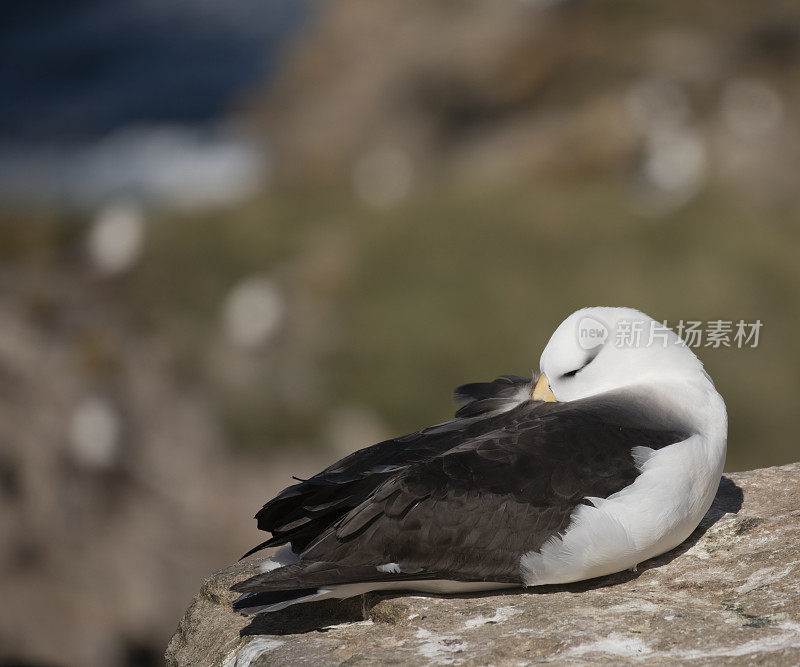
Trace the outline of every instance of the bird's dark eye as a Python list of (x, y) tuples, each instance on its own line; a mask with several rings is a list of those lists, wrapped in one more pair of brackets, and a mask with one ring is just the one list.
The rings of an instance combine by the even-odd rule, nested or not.
[(577, 369), (570, 371), (563, 374), (562, 377), (566, 378), (570, 377), (574, 377), (581, 369)]

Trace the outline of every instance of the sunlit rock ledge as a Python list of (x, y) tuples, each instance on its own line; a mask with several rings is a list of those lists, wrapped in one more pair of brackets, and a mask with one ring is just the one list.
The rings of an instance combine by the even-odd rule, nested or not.
[(289, 664), (336, 665), (421, 664), (514, 665), (542, 662), (578, 664), (634, 662), (712, 664), (800, 664), (800, 462), (789, 465), (726, 475), (709, 513), (691, 537), (677, 549), (640, 565), (639, 570), (564, 586), (548, 586), (501, 594), (456, 596), (400, 595), (370, 595), (345, 601), (324, 601), (250, 619), (231, 611), (230, 585), (256, 572), (259, 560), (243, 562), (217, 572), (204, 582), (182, 620), (165, 653), (168, 665), (211, 665), (229, 667)]

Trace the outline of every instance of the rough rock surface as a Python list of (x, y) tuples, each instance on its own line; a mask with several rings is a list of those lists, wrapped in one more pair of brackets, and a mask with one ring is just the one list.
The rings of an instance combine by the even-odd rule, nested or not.
[(345, 601), (325, 601), (250, 619), (231, 611), (229, 586), (256, 571), (259, 560), (240, 563), (212, 575), (201, 587), (166, 650), (169, 665), (214, 665), (238, 667), (273, 664), (427, 664), (432, 663), (514, 665), (542, 662), (595, 663), (643, 662), (709, 664), (800, 664), (800, 462), (785, 466), (732, 474), (723, 479), (714, 504), (697, 531), (680, 547), (629, 572), (566, 586), (549, 586), (502, 594), (456, 596), (402, 595), (371, 595)]

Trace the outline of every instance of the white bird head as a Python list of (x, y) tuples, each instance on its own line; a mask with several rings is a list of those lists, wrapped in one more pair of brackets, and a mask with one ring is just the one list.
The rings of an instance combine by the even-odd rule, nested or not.
[(553, 334), (541, 355), (540, 368), (542, 374), (533, 393), (533, 398), (539, 400), (571, 401), (602, 393), (640, 385), (675, 384), (692, 384), (706, 390), (713, 385), (701, 362), (673, 331), (646, 315), (632, 308), (594, 307), (578, 310), (563, 321)]

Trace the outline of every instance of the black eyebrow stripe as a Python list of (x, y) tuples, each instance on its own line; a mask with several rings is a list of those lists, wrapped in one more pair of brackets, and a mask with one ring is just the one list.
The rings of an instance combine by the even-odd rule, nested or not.
[(562, 377), (573, 377), (582, 370), (598, 356), (600, 352), (602, 346), (598, 346), (589, 357), (580, 367), (571, 371), (562, 374)]

